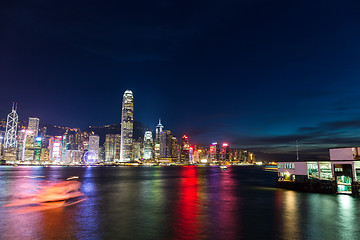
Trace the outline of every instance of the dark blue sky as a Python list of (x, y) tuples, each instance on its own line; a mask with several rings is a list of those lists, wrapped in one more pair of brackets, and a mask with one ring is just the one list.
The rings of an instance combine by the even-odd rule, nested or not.
[(260, 160), (290, 157), (295, 157), (295, 139), (299, 140), (302, 158), (326, 157), (328, 148), (338, 146), (358, 146), (360, 131), (360, 1), (269, 1), (265, 0), (223, 1), (101, 1), (1, 1), (0, 6), (0, 77), (1, 81), (0, 112), (3, 119), (10, 110), (12, 101), (18, 102), (20, 118), (25, 119), (30, 116), (38, 116), (41, 122), (83, 128), (89, 125), (102, 125), (120, 122), (122, 94), (127, 89), (134, 91), (135, 119), (151, 127), (155, 127), (158, 117), (162, 119), (164, 126), (178, 135), (189, 134), (193, 143), (209, 144), (214, 141), (227, 141), (233, 146), (244, 147), (255, 150)]

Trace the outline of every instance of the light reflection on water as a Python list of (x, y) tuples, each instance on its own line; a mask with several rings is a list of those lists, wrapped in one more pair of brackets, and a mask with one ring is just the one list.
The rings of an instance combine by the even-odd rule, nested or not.
[(8, 204), (14, 199), (35, 193), (41, 184), (59, 182), (73, 176), (79, 176), (79, 180), (82, 184), (80, 190), (89, 198), (79, 204), (26, 214), (17, 214), (5, 207), (0, 207), (0, 239), (207, 239), (359, 239), (360, 235), (356, 228), (360, 222), (360, 199), (345, 195), (333, 195), (301, 193), (273, 188), (277, 173), (264, 172), (258, 167), (230, 167), (228, 171), (221, 171), (216, 167), (181, 167), (97, 168), (43, 168), (23, 167), (19, 168), (0, 167), (0, 206)]

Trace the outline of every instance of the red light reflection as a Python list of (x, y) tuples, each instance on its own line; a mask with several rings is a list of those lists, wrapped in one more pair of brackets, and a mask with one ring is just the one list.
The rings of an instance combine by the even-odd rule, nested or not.
[(198, 197), (198, 185), (197, 172), (196, 167), (184, 167), (183, 169), (182, 180), (179, 187), (180, 197), (177, 204), (176, 215), (176, 219), (174, 229), (175, 235), (175, 239), (197, 239), (201, 227), (199, 222), (197, 218), (199, 210), (198, 207), (199, 198)]

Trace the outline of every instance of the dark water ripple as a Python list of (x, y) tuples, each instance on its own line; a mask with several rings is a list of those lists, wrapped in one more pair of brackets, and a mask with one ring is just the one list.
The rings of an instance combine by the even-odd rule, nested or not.
[(79, 204), (42, 211), (20, 213), (11, 208), (0, 207), (0, 239), (360, 239), (359, 225), (360, 221), (360, 199), (345, 195), (330, 195), (299, 193), (275, 188), (276, 173), (264, 172), (260, 167), (230, 167), (228, 171), (222, 171), (217, 167), (54, 167), (0, 167), (0, 206), (4, 205), (15, 199), (34, 192), (39, 186), (63, 180), (72, 176), (79, 176), (78, 180), (82, 183), (81, 190), (88, 198)]

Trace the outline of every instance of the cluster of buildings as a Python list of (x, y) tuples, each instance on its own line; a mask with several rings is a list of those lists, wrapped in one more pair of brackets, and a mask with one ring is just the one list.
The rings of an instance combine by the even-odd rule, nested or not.
[(39, 118), (29, 118), (27, 127), (18, 127), (18, 116), (16, 112), (17, 108), (14, 104), (12, 110), (8, 116), (6, 122), (6, 131), (0, 135), (0, 156), (2, 161), (11, 164), (64, 164), (68, 165), (89, 164), (129, 164), (133, 163), (142, 164), (210, 164), (255, 163), (255, 157), (253, 153), (240, 149), (231, 149), (227, 143), (219, 144), (215, 142), (211, 144), (209, 148), (204, 148), (199, 145), (191, 145), (188, 136), (184, 135), (179, 139), (172, 134), (170, 130), (166, 130), (160, 120), (154, 131), (145, 131), (143, 137), (134, 140), (133, 131), (134, 126), (133, 115), (134, 111), (132, 91), (126, 90), (123, 96), (121, 124), (121, 130), (119, 134), (106, 134), (104, 144), (100, 145), (100, 136), (90, 132), (83, 132), (79, 129), (74, 129), (66, 128), (65, 133), (59, 136), (50, 136), (46, 134), (46, 128), (39, 129)]

